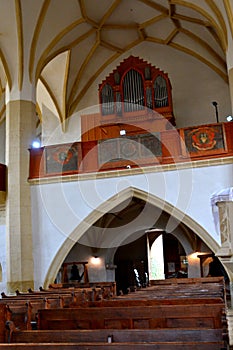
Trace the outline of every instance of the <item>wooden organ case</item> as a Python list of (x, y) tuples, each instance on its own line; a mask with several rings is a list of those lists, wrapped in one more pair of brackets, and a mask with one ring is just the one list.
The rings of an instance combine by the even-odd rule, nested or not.
[(113, 138), (119, 137), (120, 130), (124, 129), (127, 135), (136, 135), (142, 133), (150, 133), (163, 131), (171, 129), (175, 124), (175, 119), (173, 113), (171, 87), (170, 81), (167, 74), (138, 57), (130, 56), (121, 63), (99, 86), (99, 91), (100, 113), (90, 115), (83, 115), (81, 120), (82, 130), (82, 141), (90, 141)]

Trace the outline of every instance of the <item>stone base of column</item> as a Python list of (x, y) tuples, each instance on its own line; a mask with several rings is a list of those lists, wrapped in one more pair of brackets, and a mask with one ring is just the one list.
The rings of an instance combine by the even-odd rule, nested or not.
[(5, 294), (15, 294), (16, 290), (19, 290), (21, 292), (27, 292), (29, 288), (35, 289), (34, 288), (34, 281), (16, 281), (12, 282), (8, 282), (7, 285), (7, 293)]

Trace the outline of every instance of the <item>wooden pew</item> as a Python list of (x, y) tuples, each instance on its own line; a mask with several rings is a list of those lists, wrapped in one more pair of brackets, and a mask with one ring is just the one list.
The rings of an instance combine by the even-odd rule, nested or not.
[[(37, 328), (37, 314), (39, 309), (44, 309), (70, 307), (70, 305), (82, 306), (86, 305), (87, 301), (92, 300), (94, 301), (99, 299), (96, 296), (94, 297), (90, 294), (97, 295), (95, 290), (91, 289), (88, 294), (84, 289), (79, 290), (81, 291), (76, 290), (75, 292), (69, 291), (53, 292), (55, 291), (44, 292), (40, 291), (36, 292), (31, 292), (23, 293), (17, 292), (16, 295), (12, 295), (8, 296), (2, 293), (2, 297), (0, 300), (0, 305), (6, 306), (6, 314), (4, 317), (4, 321), (13, 321), (17, 328), (22, 329), (20, 330), (27, 329)], [(78, 294), (82, 295), (82, 299), (78, 298)]]
[(71, 290), (68, 291), (46, 291), (48, 292), (42, 291), (37, 291), (24, 293), (17, 291), (17, 295), (15, 296), (11, 296), (7, 297), (8, 299), (11, 298), (15, 298), (22, 299), (26, 298), (28, 300), (36, 298), (54, 298), (52, 299), (59, 298), (70, 298), (71, 301), (73, 296), (73, 291)]
[(109, 329), (87, 330), (63, 330), (62, 332), (59, 330), (48, 330), (28, 331), (17, 331), (12, 334), (11, 342), (16, 343), (32, 343), (65, 342), (108, 342), (109, 338), (113, 343), (132, 342), (158, 342), (191, 341), (189, 340), (200, 342), (221, 342), (222, 338), (221, 329), (175, 329), (133, 329), (129, 330), (125, 329)]
[(7, 319), (7, 309), (6, 305), (2, 304), (0, 304), (0, 343), (6, 341), (6, 332), (5, 323)]
[[(112, 295), (116, 295), (116, 282), (91, 282), (87, 283), (68, 283), (54, 284), (50, 284), (48, 290), (56, 290), (60, 289), (61, 290), (72, 288), (77, 289), (77, 288), (81, 289), (81, 288), (85, 289), (90, 288), (105, 288), (105, 290), (109, 290), (109, 291)], [(40, 287), (41, 290), (45, 290), (44, 289)]]
[(0, 304), (6, 304), (22, 301), (27, 302), (25, 301), (36, 300), (40, 300), (48, 298), (53, 299), (59, 299), (64, 298), (62, 299), (68, 298), (72, 302), (73, 294), (72, 292), (62, 293), (45, 293), (39, 292), (37, 293), (20, 293), (16, 295), (12, 295), (8, 296), (7, 295), (3, 296), (0, 300)]
[[(220, 297), (217, 302), (220, 306), (219, 311), (223, 307), (222, 318), (220, 312), (217, 316), (217, 311), (212, 320), (211, 327), (218, 327), (219, 324), (222, 324), (222, 328), (203, 329), (206, 325), (201, 319), (203, 318), (202, 311), (203, 313), (202, 305), (200, 310), (201, 314), (196, 320), (198, 323), (198, 329), (188, 328), (184, 329), (182, 328), (178, 329), (173, 327), (183, 327), (187, 327), (187, 320), (190, 320), (190, 315), (186, 320), (170, 319), (169, 322), (171, 328), (167, 329), (162, 329), (162, 328), (150, 330), (146, 329), (140, 330), (137, 337), (137, 333), (133, 333), (131, 339), (134, 339), (134, 342), (139, 339), (144, 331), (149, 338), (144, 337), (144, 341), (149, 340), (158, 341), (163, 340), (170, 341), (174, 339), (179, 340), (197, 339), (203, 342), (202, 335), (205, 341), (214, 341), (218, 336), (218, 341), (221, 342), (227, 337), (227, 331), (224, 327), (223, 321), (224, 317), (224, 306)], [(124, 330), (121, 329), (117, 330), (100, 329), (96, 332), (95, 328), (90, 330), (62, 330), (62, 332), (54, 330), (49, 332), (45, 331), (31, 332), (21, 332), (13, 333), (12, 341), (17, 342), (29, 342), (33, 339), (34, 342), (44, 342), (47, 338), (47, 341), (64, 341), (63, 335), (69, 337), (66, 339), (83, 341), (90, 340), (93, 336), (94, 341), (100, 341), (104, 339), (109, 332), (114, 335), (114, 339), (119, 342), (119, 338), (115, 337), (115, 334), (122, 335), (121, 341), (129, 341), (129, 335), (131, 331), (135, 332), (135, 329), (125, 330), (127, 333), (118, 333)], [(105, 300), (99, 303), (103, 303), (105, 308), (109, 307), (113, 310), (124, 308), (128, 310), (136, 306), (160, 305), (160, 313), (164, 311), (161, 307), (164, 305), (177, 305), (177, 300), (159, 300), (153, 299), (151, 300)], [(125, 319), (122, 319), (119, 323), (119, 318), (114, 323), (114, 317), (111, 317), (111, 321), (107, 318), (107, 322), (104, 326), (109, 329), (109, 320), (116, 329), (116, 327), (126, 327)], [(139, 320), (139, 313), (137, 313), (136, 324), (133, 324), (134, 327), (148, 327), (148, 318)], [(211, 310), (216, 303), (216, 299), (208, 299), (202, 299), (204, 307), (210, 303)], [(162, 323), (160, 317), (159, 324), (155, 327), (167, 327), (168, 325)], [(194, 299), (191, 303), (192, 307), (196, 303), (198, 303), (198, 299)], [(97, 315), (101, 313), (96, 305), (98, 302), (90, 304), (94, 304), (98, 311)], [(82, 326), (90, 327), (90, 325), (86, 323), (83, 324), (83, 319), (82, 322)], [(188, 327), (194, 327), (197, 325), (192, 322)], [(67, 325), (67, 319), (65, 318), (61, 321)], [(185, 303), (189, 300), (184, 299), (178, 301)], [(75, 328), (80, 327), (75, 320)], [(68, 312), (73, 314), (73, 309), (69, 309)], [(218, 323), (213, 319), (217, 317), (219, 318)], [(186, 308), (185, 304), (180, 304), (181, 306)], [(201, 301), (199, 299), (199, 303), (198, 307), (200, 307)], [(82, 308), (77, 309), (82, 313)], [(69, 327), (74, 327), (68, 322)], [(163, 337), (161, 338), (157, 335), (159, 334)], [(175, 302), (175, 304), (170, 304), (171, 302)], [(86, 320), (90, 318), (87, 315)], [(86, 334), (88, 338), (84, 338)], [(150, 335), (152, 331), (153, 337), (151, 335)], [(35, 338), (32, 337), (34, 333)], [(57, 327), (60, 328), (61, 324)], [(99, 336), (96, 335), (98, 332)]]
[[(15, 326), (21, 330), (25, 329), (29, 330), (33, 328), (37, 328), (37, 315), (39, 309), (51, 309), (55, 308), (55, 309), (64, 307), (64, 302), (63, 297), (59, 297), (51, 298), (50, 297), (46, 298), (17, 298), (7, 298), (7, 304), (0, 304), (1, 305), (5, 305), (7, 310), (5, 318), (5, 321), (10, 321), (14, 322)], [(71, 301), (70, 298), (68, 305)]]
[(207, 283), (196, 283), (176, 284), (178, 283), (172, 284), (155, 284), (146, 288), (139, 289), (134, 293), (129, 293), (130, 296), (137, 295), (141, 295), (145, 294), (149, 291), (152, 292), (157, 293), (157, 295), (161, 294), (165, 295), (169, 297), (169, 294), (173, 295), (177, 295), (178, 297), (183, 296), (197, 295), (197, 296), (201, 295), (218, 296), (225, 298), (225, 290), (224, 283), (218, 282), (220, 283), (205, 282)]
[(140, 343), (134, 343), (130, 342), (126, 343), (38, 343), (0, 344), (0, 350), (59, 350), (133, 350), (131, 349), (138, 350), (227, 350), (222, 342), (191, 342), (193, 341), (185, 342), (181, 342), (172, 342)]
[(164, 285), (185, 284), (195, 284), (200, 283), (198, 284), (213, 283), (224, 283), (224, 277), (222, 276), (217, 277), (213, 277), (209, 276), (211, 277), (207, 277), (183, 278), (172, 278), (156, 280), (150, 280), (150, 285)]
[(23, 293), (16, 290), (16, 295), (7, 296), (5, 293), (2, 293), (2, 299), (0, 299), (0, 303), (8, 303), (8, 304), (12, 301), (13, 303), (20, 300), (24, 301), (28, 301), (38, 299), (54, 300), (54, 304), (56, 298), (58, 301), (58, 305), (63, 303), (63, 307), (67, 307), (71, 304), (78, 304), (78, 300), (82, 303), (89, 301), (94, 301), (103, 299), (104, 295), (104, 292), (102, 288), (85, 288), (87, 289), (79, 288), (72, 289), (44, 290), (34, 291), (30, 290), (29, 292)]
[[(78, 295), (80, 296), (85, 294), (85, 297), (86, 301), (92, 301), (102, 299), (109, 299), (116, 295), (115, 292), (115, 285), (104, 286), (96, 284), (96, 285), (92, 287), (80, 288), (72, 288), (72, 291), (74, 295)], [(54, 287), (47, 290), (43, 290), (44, 293), (50, 293), (53, 291), (55, 291), (59, 293), (65, 293), (63, 292), (70, 289), (65, 288), (61, 288), (55, 289), (55, 287)], [(81, 300), (83, 298), (77, 298)]]
[[(185, 307), (186, 304), (204, 304), (202, 305), (209, 304), (223, 304), (223, 300), (220, 298), (206, 298), (202, 297), (198, 298), (163, 298), (163, 299), (152, 297), (154, 298), (143, 299), (135, 298), (129, 299), (131, 298), (123, 299), (117, 299), (103, 300), (92, 302), (88, 302), (84, 305), (87, 307), (127, 307), (142, 306), (165, 305), (182, 305)], [(75, 308), (75, 305), (71, 306)]]
[[(11, 335), (11, 341), (14, 341), (14, 347), (6, 347), (14, 349), (22, 345), (21, 350), (32, 349), (42, 350), (53, 349), (51, 342), (56, 342), (56, 349), (112, 349), (119, 350), (138, 349), (142, 350), (151, 349), (177, 350), (186, 349), (192, 350), (196, 349), (201, 350), (227, 349), (227, 330), (225, 310), (225, 299), (224, 282), (222, 278), (207, 279), (193, 279), (182, 279), (186, 281), (172, 281), (164, 280), (147, 288), (142, 288), (134, 293), (117, 297), (112, 295), (110, 299), (106, 300), (99, 296), (97, 291), (92, 288), (88, 289), (88, 293), (72, 287), (73, 297), (77, 293), (71, 304), (76, 307), (69, 308), (67, 303), (65, 308), (46, 310), (38, 309), (39, 330), (33, 340), (33, 332), (29, 330), (16, 330)], [(40, 292), (34, 291), (25, 294), (35, 294), (32, 300), (36, 300), (36, 295), (40, 293), (47, 296), (47, 290), (40, 290)], [(106, 343), (108, 335), (112, 335), (114, 342), (110, 345)], [(140, 343), (143, 333), (147, 343)], [(32, 345), (31, 340), (39, 344)], [(0, 343), (0, 350), (5, 348)], [(84, 299), (77, 301), (81, 295)]]
[(38, 310), (38, 329), (102, 329), (106, 328), (125, 329), (145, 328), (149, 329), (164, 328), (223, 328), (222, 319), (225, 312), (225, 304), (197, 304), (177, 305), (161, 305), (145, 306), (123, 307), (100, 307), (88, 308), (56, 309)]

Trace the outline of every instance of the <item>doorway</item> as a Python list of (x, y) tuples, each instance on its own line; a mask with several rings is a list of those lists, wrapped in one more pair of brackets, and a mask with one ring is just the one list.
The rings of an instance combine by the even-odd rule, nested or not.
[(144, 287), (149, 284), (149, 280), (156, 279), (161, 279), (175, 277), (187, 277), (187, 266), (184, 262), (186, 258), (184, 249), (176, 237), (171, 234), (160, 234), (156, 237), (145, 234), (141, 237), (133, 242), (120, 247), (117, 249), (114, 260), (114, 264), (117, 266), (115, 275), (117, 288), (118, 293), (127, 293), (139, 287)]

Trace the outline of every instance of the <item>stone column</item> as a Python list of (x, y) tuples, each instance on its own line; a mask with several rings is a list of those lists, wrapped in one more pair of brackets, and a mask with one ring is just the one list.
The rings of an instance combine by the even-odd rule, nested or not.
[(232, 116), (233, 114), (233, 68), (230, 68), (228, 72), (229, 88), (231, 101), (232, 111)]
[(233, 202), (229, 200), (230, 201), (224, 201), (216, 202), (219, 210), (219, 222), (221, 238), (221, 245), (220, 249), (216, 252), (216, 256), (218, 256), (225, 267), (228, 273), (229, 279), (229, 283), (231, 299), (231, 307), (233, 307)]
[(233, 46), (233, 42), (232, 35), (230, 35), (230, 31), (229, 30), (228, 41), (228, 42), (226, 54), (226, 58), (228, 74), (228, 80), (230, 95), (231, 101), (232, 117), (233, 115), (233, 58), (232, 54)]
[(7, 264), (7, 289), (8, 293), (13, 292), (17, 289), (25, 292), (29, 287), (34, 288), (34, 273), (33, 258), (32, 235), (31, 201), (30, 194), (30, 187), (27, 181), (29, 170), (29, 154), (28, 150), (31, 144), (35, 130), (36, 120), (35, 102), (24, 100), (10, 100), (6, 106), (6, 162), (8, 169), (8, 184), (6, 206)]
[(216, 203), (218, 207), (219, 213), (219, 223), (221, 239), (221, 245), (220, 249), (216, 252), (216, 256), (218, 256), (226, 269), (229, 277), (229, 286), (230, 290), (231, 302), (227, 309), (227, 316), (229, 339), (229, 344), (233, 346), (233, 213), (232, 188), (224, 190), (224, 196), (222, 196), (222, 193), (216, 196)]
[(197, 277), (201, 277), (200, 260), (197, 255), (197, 253), (193, 252), (195, 253), (190, 254), (187, 256), (188, 264), (188, 277), (191, 278)]
[(219, 221), (221, 240), (221, 247), (217, 254), (218, 255), (223, 257), (227, 257), (232, 256), (233, 252), (233, 202), (231, 201), (220, 201), (222, 202), (217, 202), (217, 204), (219, 212)]

